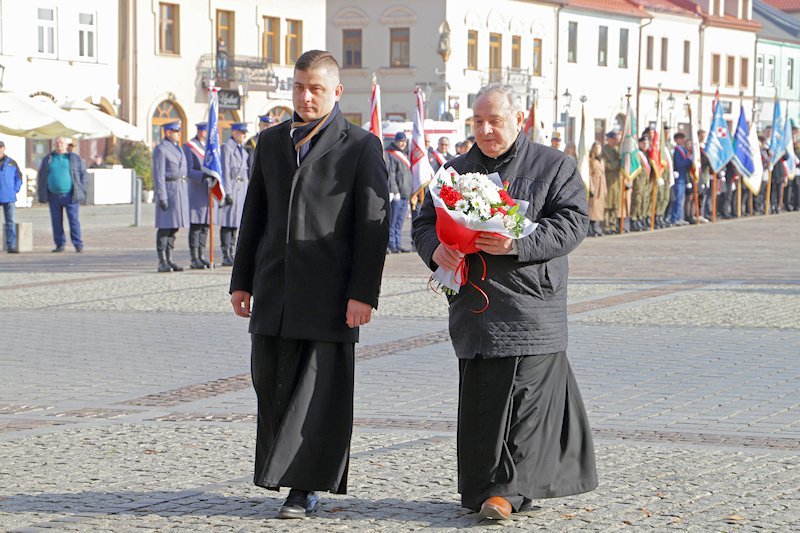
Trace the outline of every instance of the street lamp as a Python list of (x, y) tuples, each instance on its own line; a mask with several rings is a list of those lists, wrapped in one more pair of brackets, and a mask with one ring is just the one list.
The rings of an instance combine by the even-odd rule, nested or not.
[(564, 100), (564, 106), (567, 111), (569, 111), (571, 107), (572, 96), (567, 88), (563, 94), (562, 97)]
[(667, 107), (669, 114), (669, 119), (668, 126), (672, 127), (673, 118), (673, 114), (676, 102), (674, 95), (670, 92), (667, 98)]

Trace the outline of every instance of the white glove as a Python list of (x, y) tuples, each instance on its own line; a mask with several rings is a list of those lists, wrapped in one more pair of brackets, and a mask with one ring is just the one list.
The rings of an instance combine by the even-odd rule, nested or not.
[(401, 200), (401, 196), (400, 193), (393, 193), (389, 196), (391, 196), (390, 200), (393, 201), (397, 201)]
[(688, 181), (686, 185), (686, 189), (688, 190), (692, 190), (693, 189), (693, 185), (691, 181)]
[(658, 186), (663, 186), (665, 183), (664, 179), (660, 177), (659, 179), (658, 177)]

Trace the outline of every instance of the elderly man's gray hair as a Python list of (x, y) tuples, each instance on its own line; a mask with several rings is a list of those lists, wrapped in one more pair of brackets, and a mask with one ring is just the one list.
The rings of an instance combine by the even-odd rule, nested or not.
[(502, 84), (498, 82), (494, 82), (481, 88), (476, 95), (476, 99), (484, 95), (495, 93), (499, 94), (507, 99), (512, 115), (523, 110), (520, 97), (511, 85)]

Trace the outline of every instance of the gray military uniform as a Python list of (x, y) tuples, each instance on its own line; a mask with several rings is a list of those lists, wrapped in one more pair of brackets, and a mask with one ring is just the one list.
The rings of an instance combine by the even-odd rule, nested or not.
[[(172, 262), (172, 252), (174, 248), (175, 236), (179, 228), (188, 227), (190, 219), (187, 180), (187, 161), (183, 150), (176, 144), (165, 138), (153, 151), (152, 172), (158, 206), (155, 213), (155, 225), (158, 229), (156, 246), (159, 259), (159, 271), (167, 271), (163, 265), (168, 264), (174, 270), (183, 270)], [(166, 208), (161, 207), (166, 200)]]
[(209, 183), (206, 179), (202, 170), (203, 156), (205, 149), (205, 145), (196, 137), (184, 145), (183, 149), (188, 163), (188, 195), (190, 216), (189, 244), (192, 268), (207, 268), (211, 265), (205, 259), (204, 252), (207, 243), (209, 223)]
[(218, 213), (220, 228), (220, 237), (223, 256), (223, 265), (227, 264), (233, 257), (236, 238), (236, 230), (240, 225), (248, 183), (249, 169), (249, 163), (248, 154), (243, 145), (239, 144), (231, 137), (223, 145), (221, 149), (223, 181), (225, 195), (232, 198), (233, 204), (219, 208)]

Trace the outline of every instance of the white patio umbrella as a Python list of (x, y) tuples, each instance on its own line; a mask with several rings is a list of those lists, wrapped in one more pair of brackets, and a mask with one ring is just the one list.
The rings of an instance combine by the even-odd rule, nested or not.
[(0, 91), (0, 133), (35, 139), (46, 139), (60, 136), (71, 137), (77, 135), (80, 131), (67, 116), (65, 111), (54, 104), (41, 100), (37, 100), (24, 96), (20, 96), (8, 91)]
[(92, 138), (103, 138), (113, 136), (123, 139), (134, 141), (143, 141), (145, 137), (144, 132), (139, 128), (129, 123), (105, 113), (95, 106), (83, 100), (76, 100), (62, 104), (61, 109), (66, 113), (69, 124), (80, 130), (74, 137), (87, 139)]

